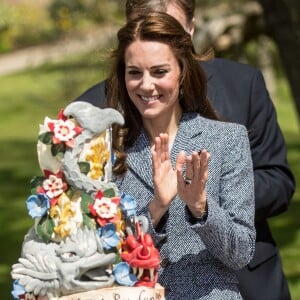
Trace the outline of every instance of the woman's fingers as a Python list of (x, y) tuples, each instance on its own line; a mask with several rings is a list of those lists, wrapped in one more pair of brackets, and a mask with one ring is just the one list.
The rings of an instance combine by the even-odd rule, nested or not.
[(185, 181), (183, 177), (183, 171), (184, 165), (186, 161), (186, 156), (184, 151), (182, 151), (177, 155), (175, 168), (177, 176), (177, 182), (178, 186), (181, 186), (185, 184)]
[[(183, 150), (178, 156), (176, 162), (177, 177), (178, 183), (178, 187), (182, 187), (181, 193), (193, 192), (192, 191), (197, 193), (202, 191), (205, 189), (205, 185), (207, 181), (208, 173), (208, 162), (210, 155), (205, 149), (198, 153), (194, 151), (190, 156), (186, 156)], [(183, 176), (184, 166), (185, 168), (185, 176)]]
[(200, 176), (200, 180), (202, 185), (205, 186), (208, 176), (208, 161), (210, 156), (208, 152), (205, 150), (201, 152), (200, 158), (200, 162), (201, 166), (199, 176)]
[(181, 151), (177, 156), (176, 160), (176, 164), (175, 168), (177, 172), (178, 171), (181, 175), (182, 174), (185, 162), (185, 160), (186, 156), (184, 151)]
[(186, 165), (185, 179), (187, 183), (191, 183), (191, 182), (193, 179), (193, 173), (194, 175), (192, 160), (192, 156), (187, 156), (185, 161)]
[(208, 161), (210, 156), (206, 149), (203, 149), (200, 154), (199, 154), (195, 152), (192, 153), (192, 157), (193, 173), (194, 177), (193, 177), (197, 182), (202, 184), (202, 185), (206, 183), (208, 174)]
[(155, 171), (160, 168), (161, 160), (161, 141), (159, 137), (156, 137), (154, 141), (154, 149), (152, 151), (152, 158), (153, 164), (152, 162), (153, 168), (153, 170), (155, 176)]
[(167, 134), (163, 133), (165, 134), (160, 134), (160, 137), (159, 135), (161, 142), (161, 150), (162, 156), (161, 154), (162, 161), (164, 161), (169, 160), (170, 156), (169, 158), (169, 141), (168, 134)]
[[(186, 158), (184, 154), (179, 155), (177, 159), (177, 170), (179, 170), (177, 173), (178, 193), (183, 202), (189, 207), (189, 209), (194, 216), (198, 216), (203, 214), (206, 209), (206, 189), (205, 187), (208, 175), (208, 161), (210, 156), (206, 149), (201, 151), (201, 153), (194, 152)], [(186, 174), (185, 179), (182, 175), (182, 171), (185, 165), (186, 169)]]

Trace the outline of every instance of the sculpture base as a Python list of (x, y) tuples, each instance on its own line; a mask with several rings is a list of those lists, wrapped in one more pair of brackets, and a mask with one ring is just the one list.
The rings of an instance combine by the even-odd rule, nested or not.
[(60, 297), (59, 300), (92, 300), (90, 299), (97, 300), (150, 300), (148, 299), (155, 300), (165, 300), (164, 288), (158, 284), (156, 284), (155, 288), (141, 287), (127, 287), (119, 286), (91, 291), (79, 293), (74, 294)]

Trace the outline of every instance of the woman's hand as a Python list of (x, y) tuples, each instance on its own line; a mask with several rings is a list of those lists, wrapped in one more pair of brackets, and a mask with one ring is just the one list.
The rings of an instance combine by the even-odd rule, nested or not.
[[(205, 187), (208, 175), (208, 160), (210, 156), (206, 149), (203, 149), (200, 154), (194, 151), (191, 156), (187, 156), (183, 151), (178, 154), (176, 162), (177, 180), (178, 195), (186, 204), (194, 217), (201, 217), (207, 210), (206, 193), (206, 189)], [(186, 165), (186, 175), (184, 179), (183, 173), (183, 169), (185, 163)]]
[(155, 198), (151, 202), (149, 206), (150, 211), (154, 224), (157, 224), (160, 219), (164, 214), (167, 210), (171, 202), (177, 193), (177, 180), (176, 173), (172, 166), (169, 153), (169, 141), (168, 134), (161, 134), (155, 138), (155, 143), (152, 151), (153, 169), (153, 176), (154, 192)]

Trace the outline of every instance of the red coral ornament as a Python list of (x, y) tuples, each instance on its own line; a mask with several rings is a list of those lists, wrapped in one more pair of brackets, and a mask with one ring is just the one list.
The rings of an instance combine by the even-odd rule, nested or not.
[(160, 260), (160, 256), (159, 252), (155, 247), (151, 235), (147, 233), (143, 233), (140, 229), (138, 221), (136, 224), (138, 236), (128, 235), (124, 242), (123, 246), (123, 250), (121, 254), (122, 260), (127, 262), (133, 270), (133, 273), (137, 276), (138, 280), (135, 286), (139, 286), (154, 287), (157, 281), (158, 277), (158, 271)]

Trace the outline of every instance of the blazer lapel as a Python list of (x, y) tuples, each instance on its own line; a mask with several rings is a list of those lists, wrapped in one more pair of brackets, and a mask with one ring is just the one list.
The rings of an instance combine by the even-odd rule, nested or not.
[(189, 155), (194, 151), (200, 151), (199, 144), (195, 144), (195, 137), (200, 136), (202, 133), (201, 123), (199, 122), (198, 113), (184, 113), (181, 120), (175, 140), (174, 145), (171, 150), (171, 159), (173, 167), (175, 167), (176, 158), (180, 151), (185, 151), (186, 154)]

